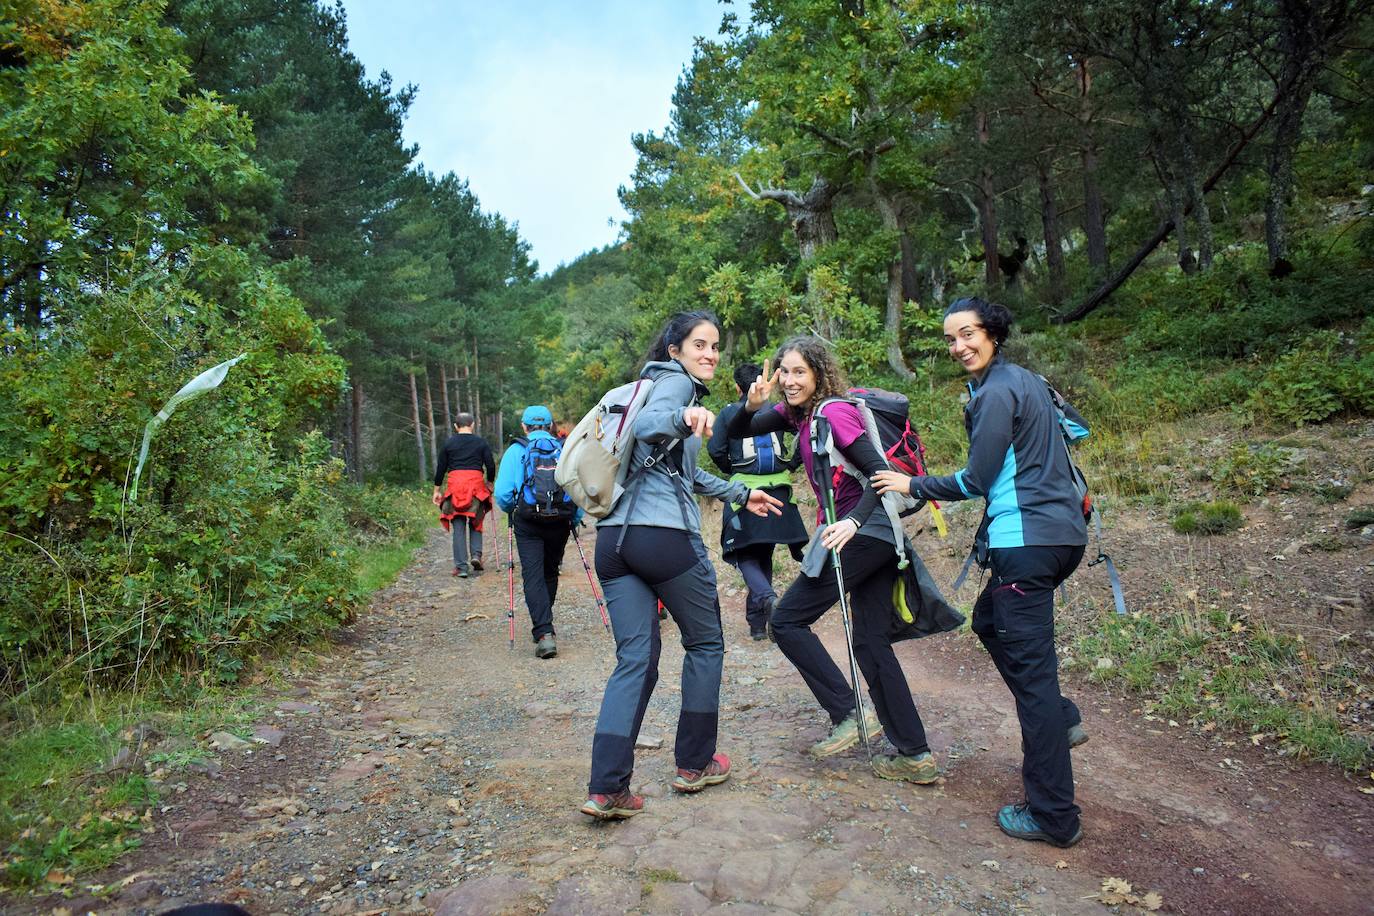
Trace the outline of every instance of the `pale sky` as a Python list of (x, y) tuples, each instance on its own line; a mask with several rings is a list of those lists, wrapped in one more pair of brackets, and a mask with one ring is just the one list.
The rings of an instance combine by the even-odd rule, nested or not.
[(498, 212), (517, 225), (544, 273), (615, 240), (625, 214), (616, 197), (617, 187), (628, 183), (635, 161), (631, 133), (662, 130), (668, 121), (672, 92), (697, 36), (716, 37), (723, 8), (717, 0), (504, 0), (345, 0), (350, 49), (373, 79), (385, 69), (398, 87), (412, 82), (420, 89), (405, 126), (405, 141), (420, 145), (419, 160), (431, 172), (466, 177), (486, 212)]

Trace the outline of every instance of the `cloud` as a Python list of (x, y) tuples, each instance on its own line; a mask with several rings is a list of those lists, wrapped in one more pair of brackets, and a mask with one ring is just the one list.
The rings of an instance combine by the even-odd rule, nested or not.
[(346, 0), (351, 48), (373, 77), (385, 68), (398, 84), (413, 83), (420, 88), (405, 129), (406, 140), (420, 146), (419, 158), (429, 170), (466, 177), (485, 208), (517, 223), (544, 271), (615, 239), (624, 213), (616, 197), (617, 186), (627, 182), (635, 162), (631, 133), (662, 129), (667, 122), (675, 83), (691, 54), (694, 36), (715, 34), (722, 9), (715, 0), (615, 0), (594, 4), (542, 2), (472, 3), (396, 3), (383, 0)]

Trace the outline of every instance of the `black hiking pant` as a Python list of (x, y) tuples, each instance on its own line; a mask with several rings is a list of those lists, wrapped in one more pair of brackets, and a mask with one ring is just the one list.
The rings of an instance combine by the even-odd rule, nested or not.
[(972, 625), (1014, 697), (1022, 731), (1024, 791), (1031, 812), (1042, 829), (1058, 841), (1068, 841), (1078, 830), (1080, 810), (1074, 803), (1074, 787), (1067, 730), (1082, 720), (1078, 708), (1060, 692), (1054, 637), (1053, 598), (1055, 588), (1076, 569), (1084, 552), (1083, 546), (1031, 546), (991, 549), (991, 577), (974, 605)]
[(629, 788), (633, 769), (635, 742), (658, 677), (661, 640), (657, 603), (661, 601), (677, 626), (685, 653), (681, 677), (681, 702), (674, 752), (677, 768), (701, 771), (710, 763), (716, 751), (724, 646), (715, 573), (699, 534), (681, 529), (634, 525), (627, 528), (619, 552), (620, 526), (599, 527), (595, 555), (596, 572), (603, 588), (616, 643), (616, 666), (607, 682), (593, 740), (589, 793), (612, 795)]
[[(890, 638), (895, 611), (892, 598), (898, 560), (892, 545), (865, 535), (855, 535), (841, 551), (840, 557), (853, 620), (854, 652), (885, 733), (901, 754), (910, 756), (929, 751), (926, 733)], [(801, 573), (774, 607), (772, 622), (777, 645), (802, 676), (835, 725), (856, 712), (855, 694), (848, 681), (810, 627), (839, 599), (839, 589), (832, 558), (827, 557), (823, 571), (815, 579)]]
[(532, 640), (536, 642), (545, 634), (554, 633), (552, 608), (557, 596), (560, 566), (571, 531), (570, 521), (529, 519), (514, 515), (514, 531), (522, 578), (524, 599), (531, 619)]

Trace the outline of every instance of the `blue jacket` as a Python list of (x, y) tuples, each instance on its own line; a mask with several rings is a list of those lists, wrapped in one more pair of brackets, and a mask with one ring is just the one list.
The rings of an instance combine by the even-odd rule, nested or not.
[[(988, 545), (992, 548), (1087, 545), (1087, 528), (1071, 471), (1057, 412), (1044, 381), (1038, 375), (996, 356), (980, 380), (969, 383), (970, 399), (964, 411), (969, 443), (968, 466), (952, 475), (913, 478), (911, 494), (919, 498), (953, 501), (981, 497), (987, 500)], [(1065, 411), (1081, 436), (1087, 436), (1087, 426), (1079, 415)]]
[[(515, 509), (521, 487), (524, 483), (524, 464), (526, 449), (524, 442), (516, 440), (507, 448), (502, 457), (493, 487), (495, 501), (502, 511), (509, 514)], [(529, 432), (527, 439), (546, 438), (553, 438), (552, 434), (542, 429), (536, 429)], [(576, 509), (572, 519), (573, 524), (580, 522), (582, 515), (581, 509)]]

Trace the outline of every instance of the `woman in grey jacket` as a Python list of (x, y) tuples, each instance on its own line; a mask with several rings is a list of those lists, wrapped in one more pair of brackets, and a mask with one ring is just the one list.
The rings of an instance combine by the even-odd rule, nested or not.
[(642, 811), (643, 799), (630, 791), (635, 741), (657, 678), (661, 644), (657, 604), (660, 600), (677, 623), (685, 653), (681, 683), (681, 708), (675, 744), (676, 775), (673, 790), (692, 793), (727, 780), (731, 761), (716, 749), (723, 640), (715, 574), (700, 534), (700, 518), (693, 492), (744, 505), (757, 515), (781, 512), (781, 503), (762, 491), (728, 483), (696, 467), (702, 439), (710, 436), (715, 416), (699, 404), (719, 361), (720, 327), (711, 312), (697, 311), (674, 315), (660, 334), (640, 375), (654, 385), (634, 421), (635, 446), (627, 489), (607, 517), (599, 521), (595, 560), (617, 644), (617, 665), (607, 683), (593, 741), (589, 796), (580, 811), (600, 819), (626, 818)]

